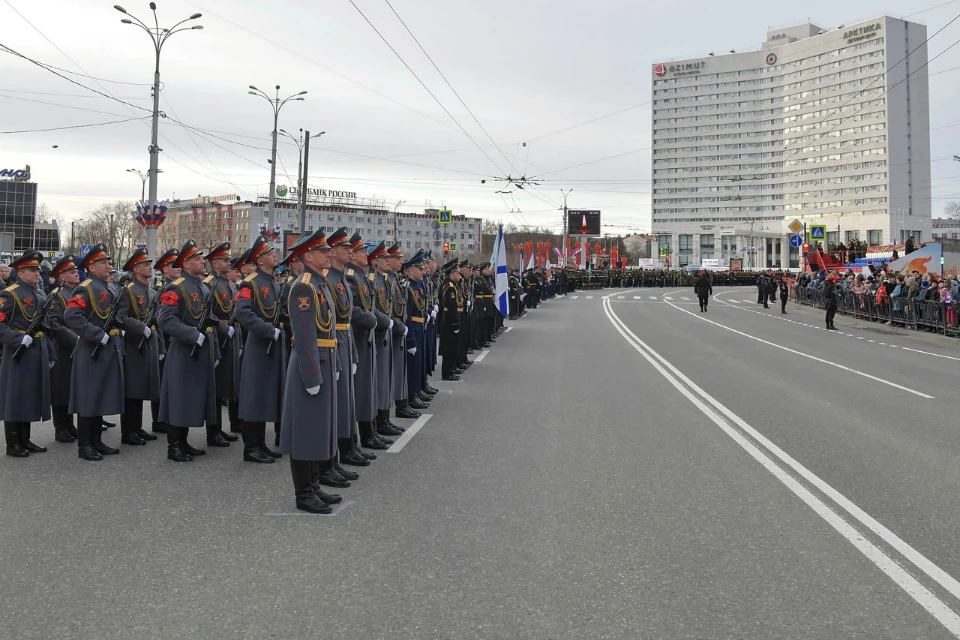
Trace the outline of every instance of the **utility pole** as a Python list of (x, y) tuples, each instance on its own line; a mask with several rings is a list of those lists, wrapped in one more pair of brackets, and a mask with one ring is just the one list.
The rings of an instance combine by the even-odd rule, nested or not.
[[(156, 5), (153, 1), (149, 5), (153, 13), (155, 28), (150, 28), (139, 19), (128, 12), (119, 5), (114, 5), (115, 9), (130, 17), (121, 19), (122, 23), (138, 26), (146, 32), (154, 45), (155, 57), (155, 66), (154, 81), (152, 89), (153, 95), (152, 123), (151, 142), (149, 149), (150, 158), (149, 177), (149, 201), (146, 212), (152, 215), (157, 204), (158, 178), (158, 161), (160, 149), (158, 143), (160, 80), (159, 66), (162, 47), (173, 34), (189, 30), (203, 30), (201, 25), (179, 28), (183, 23), (200, 18), (203, 14), (195, 13), (168, 29), (159, 27), (156, 12)], [(147, 251), (152, 260), (156, 258), (157, 225), (148, 225), (147, 230)]]
[(563, 262), (566, 263), (569, 240), (567, 217), (567, 195), (572, 192), (572, 188), (565, 192), (561, 189), (563, 200), (561, 235), (563, 239), (563, 245), (562, 250), (563, 254)]
[(302, 157), (302, 176), (300, 188), (300, 230), (301, 238), (306, 237), (306, 213), (307, 191), (308, 178), (310, 135), (310, 131), (305, 131), (304, 146)]
[[(393, 215), (393, 228), (394, 242), (399, 243), (398, 236), (398, 215), (397, 211), (398, 207), (405, 203), (407, 200), (401, 200), (395, 205)], [(444, 239), (446, 239), (446, 230), (444, 233)]]

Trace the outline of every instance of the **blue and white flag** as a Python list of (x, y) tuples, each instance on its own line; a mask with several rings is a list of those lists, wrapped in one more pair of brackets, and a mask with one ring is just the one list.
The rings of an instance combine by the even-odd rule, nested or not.
[(508, 292), (509, 292), (506, 253), (503, 236), (503, 229), (501, 225), (498, 232), (498, 236), (495, 245), (494, 259), (490, 261), (494, 263), (495, 283), (495, 296), (497, 309), (505, 319), (509, 314)]

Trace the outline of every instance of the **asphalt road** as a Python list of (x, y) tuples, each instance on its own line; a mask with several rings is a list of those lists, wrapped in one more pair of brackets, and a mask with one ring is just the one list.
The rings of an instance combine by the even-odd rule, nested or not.
[[(959, 633), (960, 560), (952, 543), (958, 526), (955, 374), (960, 351), (953, 342), (860, 327), (841, 317), (842, 336), (821, 331), (819, 314), (790, 305), (788, 317), (757, 308), (748, 289), (721, 291), (703, 316), (688, 290), (591, 291), (551, 301), (518, 322), (456, 383), (436, 382), (441, 391), (421, 427), (399, 452), (383, 454), (344, 495), (348, 503), (333, 516), (301, 516), (294, 508), (287, 465), (244, 465), (237, 444), (186, 465), (167, 462), (162, 441), (93, 464), (77, 460), (75, 446), (56, 444), (49, 424), (34, 430), (50, 453), (0, 461), (0, 519), (5, 555), (0, 606), (1, 638), (669, 638), (952, 638)], [(114, 445), (120, 434), (111, 429), (104, 440)]]

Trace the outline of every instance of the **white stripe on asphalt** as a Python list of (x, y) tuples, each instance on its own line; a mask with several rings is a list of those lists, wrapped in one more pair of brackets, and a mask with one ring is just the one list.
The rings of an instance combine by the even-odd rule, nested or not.
[(665, 296), (663, 299), (668, 301), (673, 300), (673, 298), (669, 296)]
[(594, 299), (592, 298), (595, 296), (589, 295), (584, 298), (588, 300), (590, 299)]
[(655, 296), (649, 296), (647, 297), (651, 300), (657, 300), (657, 297)]
[(620, 295), (622, 296), (617, 296), (617, 298), (621, 300), (625, 299), (625, 296)]
[[(954, 635), (960, 639), (960, 618), (947, 604), (904, 569), (897, 561), (871, 542), (858, 530), (774, 461), (766, 452), (774, 456), (832, 500), (851, 517), (877, 535), (954, 596), (960, 599), (960, 584), (951, 576), (865, 512), (835, 489), (791, 457), (697, 385), (641, 340), (625, 325), (613, 311), (608, 301), (604, 300), (604, 311), (615, 328), (657, 371), (706, 416), (870, 560)], [(736, 429), (734, 424), (767, 450), (763, 451)]]
[(700, 315), (681, 308), (671, 303), (671, 306), (702, 321), (704, 321), (752, 340), (792, 353), (796, 355), (814, 360), (864, 377), (927, 399), (932, 399), (935, 397), (924, 393), (846, 366), (786, 347), (737, 330), (717, 322), (708, 319)]
[(570, 297), (569, 295), (570, 299), (578, 299), (579, 296), (575, 295), (571, 295)]
[(692, 300), (688, 297), (681, 297), (681, 300), (688, 301)]
[(384, 453), (399, 453), (413, 437), (427, 422), (432, 416), (432, 414), (423, 414), (396, 440)]
[(515, 327), (511, 326), (509, 326), (505, 328), (504, 333), (510, 332)]
[(479, 362), (483, 360), (488, 354), (490, 350), (483, 350), (474, 360), (474, 362)]
[(740, 304), (740, 301), (736, 300), (728, 300), (727, 302), (733, 303), (736, 304)]

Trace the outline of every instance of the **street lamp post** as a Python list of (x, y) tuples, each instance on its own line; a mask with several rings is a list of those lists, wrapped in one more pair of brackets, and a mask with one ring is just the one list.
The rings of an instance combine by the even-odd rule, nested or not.
[[(398, 216), (397, 211), (399, 207), (408, 201), (402, 200), (395, 205), (393, 213), (393, 220), (394, 240), (395, 244), (399, 242), (398, 237)], [(446, 231), (444, 231), (444, 240), (446, 240)]]
[[(126, 171), (136, 175), (141, 179), (142, 185), (140, 205), (144, 207), (146, 206), (145, 199), (145, 194), (146, 184), (149, 178), (150, 172), (144, 173), (137, 169), (127, 169)], [(142, 242), (142, 233), (143, 229), (142, 225), (138, 231), (138, 243)], [(155, 173), (162, 173), (162, 169), (157, 169)]]
[(572, 188), (564, 192), (561, 188), (561, 192), (563, 197), (563, 217), (561, 230), (563, 230), (561, 234), (564, 240), (562, 249), (564, 266), (566, 262), (569, 242), (569, 238), (567, 224), (567, 204), (566, 199), (568, 194), (572, 192)]
[[(153, 14), (155, 26), (151, 29), (142, 21), (128, 12), (121, 5), (114, 5), (114, 8), (129, 17), (121, 19), (122, 23), (138, 26), (146, 32), (154, 45), (155, 57), (155, 68), (153, 90), (152, 130), (149, 151), (150, 155), (149, 182), (149, 194), (148, 211), (152, 212), (157, 203), (158, 179), (158, 158), (160, 150), (158, 143), (160, 76), (159, 67), (162, 47), (173, 34), (189, 30), (200, 30), (204, 28), (200, 25), (180, 28), (186, 22), (200, 18), (202, 14), (196, 13), (177, 23), (171, 28), (160, 28), (156, 12), (156, 2), (150, 2), (149, 6)], [(156, 240), (157, 230), (156, 226), (147, 226), (147, 252), (152, 259), (156, 257)]]
[[(300, 139), (296, 138), (283, 129), (279, 129), (279, 134), (289, 138), (294, 141), (298, 148), (298, 158), (299, 158), (297, 179), (298, 197), (299, 225), (301, 237), (305, 237), (306, 233), (306, 201), (307, 197), (306, 190), (308, 181), (304, 171), (304, 164), (308, 163), (309, 149), (309, 140), (313, 138), (318, 138), (325, 134), (325, 131), (311, 135), (308, 130), (304, 140), (304, 131), (301, 127), (300, 132)], [(306, 148), (306, 154), (303, 152)]]
[(274, 124), (272, 132), (272, 149), (270, 163), (271, 172), (268, 211), (268, 228), (273, 230), (275, 222), (276, 161), (278, 132), (278, 118), (281, 108), (289, 101), (303, 101), (307, 91), (302, 91), (280, 100), (279, 95), (280, 84), (275, 87), (276, 93), (274, 98), (270, 98), (266, 93), (251, 84), (248, 93), (252, 95), (262, 97), (270, 104), (274, 114)]

